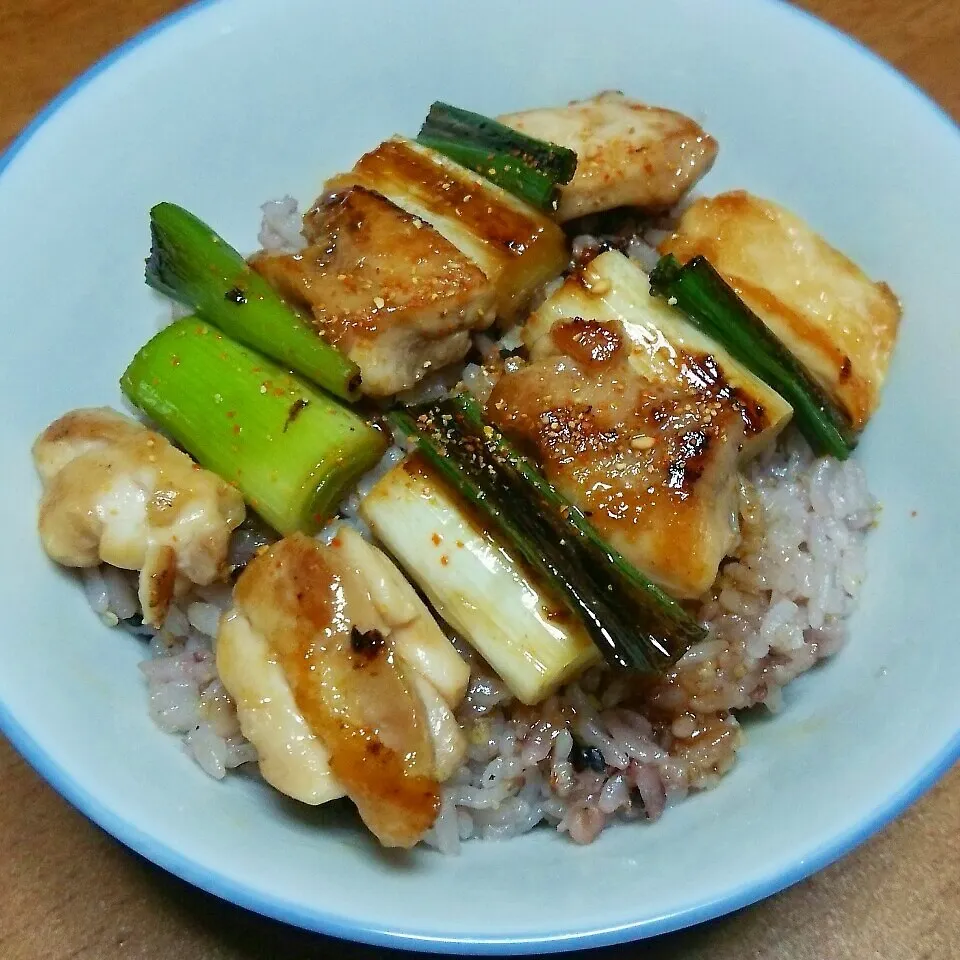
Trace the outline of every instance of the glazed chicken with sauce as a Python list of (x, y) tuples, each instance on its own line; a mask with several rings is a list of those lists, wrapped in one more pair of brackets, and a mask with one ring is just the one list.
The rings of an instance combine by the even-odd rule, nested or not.
[(439, 782), (458, 769), (467, 745), (449, 709), (463, 697), (468, 670), (415, 593), (384, 556), (349, 529), (341, 530), (328, 547), (299, 534), (286, 538), (252, 561), (236, 584), (233, 609), (221, 625), (216, 659), (224, 685), (236, 701), (242, 729), (258, 749), (262, 774), (280, 790), (308, 803), (321, 803), (348, 794), (367, 825), (385, 846), (412, 847), (432, 824), (439, 804)]
[(566, 238), (551, 216), (537, 210), (495, 184), (437, 152), (405, 138), (394, 137), (360, 158), (352, 171), (334, 178), (327, 185), (328, 190), (347, 184), (359, 184), (390, 199), (393, 203), (430, 225), (477, 265), (493, 287), (495, 316), (508, 323), (521, 319), (530, 296), (544, 283), (556, 277), (567, 264)]
[(666, 301), (651, 294), (648, 276), (637, 264), (613, 249), (594, 258), (569, 277), (528, 319), (523, 329), (523, 343), (533, 351), (538, 340), (547, 335), (554, 324), (573, 318), (619, 324), (628, 361), (635, 373), (651, 382), (673, 384), (679, 389), (691, 389), (737, 406), (745, 423), (741, 462), (762, 452), (773, 444), (792, 416), (792, 408), (784, 399), (720, 345), (699, 330)]
[(558, 216), (560, 222), (621, 207), (634, 207), (656, 212), (670, 209), (711, 169), (718, 150), (717, 142), (690, 118), (674, 111), (650, 106), (629, 98), (617, 91), (605, 91), (597, 96), (560, 107), (537, 109), (503, 115), (499, 121), (524, 133), (573, 149), (578, 157), (577, 170), (572, 182), (562, 187)]
[(788, 404), (720, 348), (704, 342), (704, 337), (669, 305), (650, 296), (646, 274), (617, 251), (602, 254), (571, 276), (532, 316), (523, 330), (531, 363), (500, 378), (486, 407), (491, 420), (533, 452), (549, 479), (589, 516), (603, 536), (650, 578), (678, 597), (695, 598), (709, 588), (723, 559), (737, 542), (738, 469), (745, 453), (753, 456), (772, 443), (792, 413)]
[(245, 507), (240, 493), (213, 473), (202, 469), (163, 436), (105, 407), (72, 411), (54, 422), (39, 436), (33, 447), (33, 457), (44, 486), (39, 515), (40, 540), (49, 556), (65, 566), (83, 568), (106, 563), (122, 569), (140, 571), (139, 596), (145, 624), (161, 627), (176, 593), (183, 592), (187, 584), (207, 585), (225, 576), (231, 532), (245, 519)]
[(872, 282), (858, 266), (824, 240), (802, 220), (779, 205), (739, 190), (708, 199), (699, 199), (685, 211), (674, 234), (663, 243), (662, 250), (684, 261), (698, 255), (705, 256), (757, 315), (806, 367), (846, 412), (855, 428), (862, 429), (876, 409), (897, 335), (902, 308), (887, 284)]
[(385, 397), (409, 389), (425, 376), (463, 358), (471, 347), (470, 332), (489, 328), (495, 320), (514, 321), (534, 290), (559, 274), (568, 260), (563, 233), (551, 220), (478, 175), (413, 142), (396, 137), (362, 157), (352, 172), (330, 180), (326, 193), (303, 218), (307, 248), (295, 254), (258, 254), (251, 264), (289, 300), (309, 309), (319, 332), (359, 365), (365, 394)]
[(323, 336), (350, 356), (360, 366), (364, 392), (374, 395), (390, 395), (413, 387), (425, 373), (461, 359), (469, 351), (471, 331), (487, 327), (493, 315), (493, 289), (479, 268), (433, 228), (376, 193), (355, 185), (319, 203), (305, 216), (303, 230), (308, 245), (296, 254), (281, 256), (260, 254), (251, 264), (290, 301), (310, 307), (316, 326)]
[(652, 381), (638, 375), (627, 360), (627, 341), (621, 324), (573, 317), (555, 325), (531, 347), (531, 363), (499, 379), (486, 408), (492, 422), (534, 454), (549, 480), (588, 515), (598, 531), (645, 574), (677, 597), (699, 597), (714, 580), (719, 563), (737, 542), (737, 463), (744, 436), (744, 422), (736, 405), (673, 382)]

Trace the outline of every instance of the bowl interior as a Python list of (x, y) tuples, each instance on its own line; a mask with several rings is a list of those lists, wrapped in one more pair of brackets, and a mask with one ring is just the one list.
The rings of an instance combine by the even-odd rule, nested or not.
[[(603, 1), (588, 14), (573, 0), (524, 4), (491, 0), (479, 12), (465, 4), (377, 0), (319, 7), (310, 0), (218, 0), (198, 7), (133, 47), (66, 101), (12, 157), (0, 180), (0, 286), (6, 297), (0, 448), (8, 451), (0, 516), (7, 535), (0, 589), (8, 623), (0, 638), (0, 720), (23, 752), (78, 806), (132, 846), (188, 879), (239, 903), (315, 929), (396, 945), (489, 951), (598, 944), (668, 930), (753, 901), (816, 869), (880, 826), (947, 766), (960, 750), (960, 700), (955, 695), (954, 542), (960, 506), (951, 484), (960, 466), (953, 413), (960, 407), (960, 327), (943, 314), (960, 301), (960, 194), (942, 188), (960, 166), (960, 141), (952, 125), (896, 74), (821, 25), (771, 0)], [(564, 101), (610, 87), (691, 114), (720, 140), (720, 160), (700, 189), (710, 193), (739, 185), (791, 207), (902, 297), (906, 316), (883, 405), (858, 452), (884, 511), (869, 548), (869, 577), (848, 649), (789, 688), (781, 715), (748, 722), (748, 743), (735, 770), (718, 788), (673, 808), (656, 826), (617, 827), (583, 850), (543, 830), (508, 844), (468, 844), (458, 859), (421, 851), (403, 857), (378, 851), (348, 812), (296, 808), (243, 775), (211, 782), (149, 721), (136, 641), (98, 626), (73, 579), (53, 569), (39, 550), (34, 525), (38, 486), (27, 454), (34, 435), (50, 420), (71, 407), (119, 402), (118, 377), (165, 307), (141, 283), (149, 206), (165, 198), (192, 208), (243, 249), (254, 247), (261, 201), (290, 193), (309, 203), (323, 180), (393, 131), (415, 131), (430, 101), (444, 99), (490, 113)]]

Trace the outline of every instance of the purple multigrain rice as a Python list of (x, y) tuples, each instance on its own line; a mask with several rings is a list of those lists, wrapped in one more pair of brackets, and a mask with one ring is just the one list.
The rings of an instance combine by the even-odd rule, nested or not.
[[(468, 760), (443, 790), (439, 816), (425, 840), (445, 853), (457, 853), (463, 840), (479, 837), (505, 840), (545, 822), (580, 844), (593, 841), (608, 823), (655, 819), (691, 791), (712, 786), (731, 764), (743, 741), (733, 712), (760, 704), (779, 710), (783, 686), (822, 659), (840, 651), (865, 573), (865, 535), (878, 513), (857, 461), (817, 460), (800, 438), (792, 434), (748, 469), (741, 502), (742, 542), (697, 612), (710, 631), (706, 641), (686, 653), (669, 679), (644, 699), (631, 698), (631, 683), (595, 668), (536, 708), (518, 706), (501, 680), (458, 637), (453, 640), (472, 667), (471, 683), (458, 715), (468, 737)], [(140, 625), (132, 577), (128, 573), (103, 568), (83, 572), (84, 587), (94, 611), (107, 623), (121, 622), (131, 632), (148, 637), (151, 658), (143, 663), (151, 714), (161, 728), (181, 735), (186, 751), (210, 775), (221, 778), (231, 767), (256, 760), (255, 749), (241, 736), (233, 704), (216, 675), (213, 638), (220, 613), (230, 602), (229, 587), (203, 588), (174, 606), (161, 633)], [(669, 219), (654, 224), (614, 223), (595, 218), (573, 245), (575, 259), (586, 260), (608, 246), (618, 247), (648, 270), (656, 260), (656, 246), (674, 227)], [(296, 202), (288, 198), (264, 205), (260, 243), (267, 250), (290, 253), (304, 244)], [(260, 527), (247, 523), (234, 534), (230, 562), (242, 567), (272, 536)], [(368, 535), (355, 509), (368, 486), (403, 454), (395, 447), (344, 507), (342, 517)], [(468, 389), (484, 399), (493, 385), (489, 364), (470, 364), (460, 375)], [(520, 345), (515, 329), (498, 342), (481, 334), (476, 346), (483, 357)], [(447, 390), (457, 378), (443, 374), (420, 390)]]

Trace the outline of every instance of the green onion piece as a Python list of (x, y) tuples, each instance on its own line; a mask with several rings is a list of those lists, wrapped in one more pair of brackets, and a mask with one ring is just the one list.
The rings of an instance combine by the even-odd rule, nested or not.
[(485, 147), (463, 142), (420, 135), (417, 140), (422, 145), (443, 154), (462, 166), (474, 171), (530, 205), (544, 211), (556, 211), (559, 195), (554, 180), (511, 154), (492, 152)]
[(386, 447), (385, 436), (346, 407), (198, 318), (183, 318), (160, 332), (137, 353), (120, 380), (123, 393), (201, 464), (237, 487), (254, 510), (283, 535), (298, 531), (313, 532), (324, 524), (359, 477), (376, 464)]
[(387, 418), (415, 442), (429, 463), (450, 486), (489, 520), (493, 527), (557, 595), (579, 620), (603, 655), (615, 666), (647, 672), (660, 672), (675, 660), (673, 652), (651, 642), (631, 619), (632, 608), (614, 584), (586, 568), (590, 560), (580, 548), (579, 541), (550, 511), (541, 511), (537, 502), (524, 495), (530, 490), (513, 484), (499, 469), (486, 447), (461, 429), (455, 418), (438, 410), (415, 419), (404, 411), (392, 411)]
[(723, 345), (730, 353), (770, 386), (793, 406), (796, 424), (816, 453), (844, 459), (850, 456), (858, 441), (857, 433), (844, 413), (826, 394), (789, 350), (745, 304), (705, 257), (697, 256), (682, 266), (672, 254), (662, 257), (650, 275), (650, 285), (652, 293), (672, 301), (702, 331)]
[(345, 399), (355, 399), (360, 383), (360, 369), (320, 336), (305, 316), (283, 300), (266, 281), (250, 267), (241, 255), (202, 221), (184, 209), (172, 203), (160, 203), (151, 210), (152, 248), (146, 266), (146, 281), (151, 287), (191, 308), (235, 339), (261, 352), (316, 384)]
[(520, 453), (500, 431), (485, 422), (481, 404), (468, 394), (458, 394), (449, 401), (451, 411), (478, 440), (486, 444), (503, 468), (515, 473), (539, 500), (541, 508), (558, 516), (568, 528), (568, 533), (581, 539), (581, 547), (590, 557), (591, 569), (606, 572), (607, 576), (619, 582), (620, 587), (630, 592), (638, 612), (638, 629), (646, 629), (650, 644), (662, 647), (670, 659), (676, 659), (691, 645), (705, 639), (706, 631), (684, 608), (605, 541), (581, 510), (571, 502), (546, 479), (532, 460)]
[(429, 139), (452, 141), (480, 148), (494, 154), (507, 154), (522, 160), (529, 166), (548, 177), (555, 184), (566, 184), (573, 178), (577, 165), (577, 154), (570, 149), (520, 133), (494, 119), (441, 102), (435, 102), (431, 107), (417, 139), (424, 144)]

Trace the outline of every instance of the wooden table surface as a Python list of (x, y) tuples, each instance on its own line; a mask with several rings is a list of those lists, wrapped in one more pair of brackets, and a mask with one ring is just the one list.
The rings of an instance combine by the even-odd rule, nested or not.
[[(160, 960), (256, 960), (262, 958), (331, 956), (370, 958), (387, 953), (305, 934), (256, 917), (193, 889), (131, 853), (78, 814), (36, 776), (0, 736), (0, 956), (6, 960), (57, 960), (120, 957)], [(960, 771), (958, 767), (900, 820), (838, 864), (775, 898), (721, 920), (647, 943), (592, 953), (595, 958), (635, 957), (709, 960), (942, 960), (960, 957)], [(67, 82), (112, 47), (179, 5), (178, 0), (8, 0), (0, 3), (0, 143), (5, 143)], [(926, 89), (956, 118), (960, 116), (960, 4), (952, 0), (804, 0), (802, 5), (864, 41)]]

